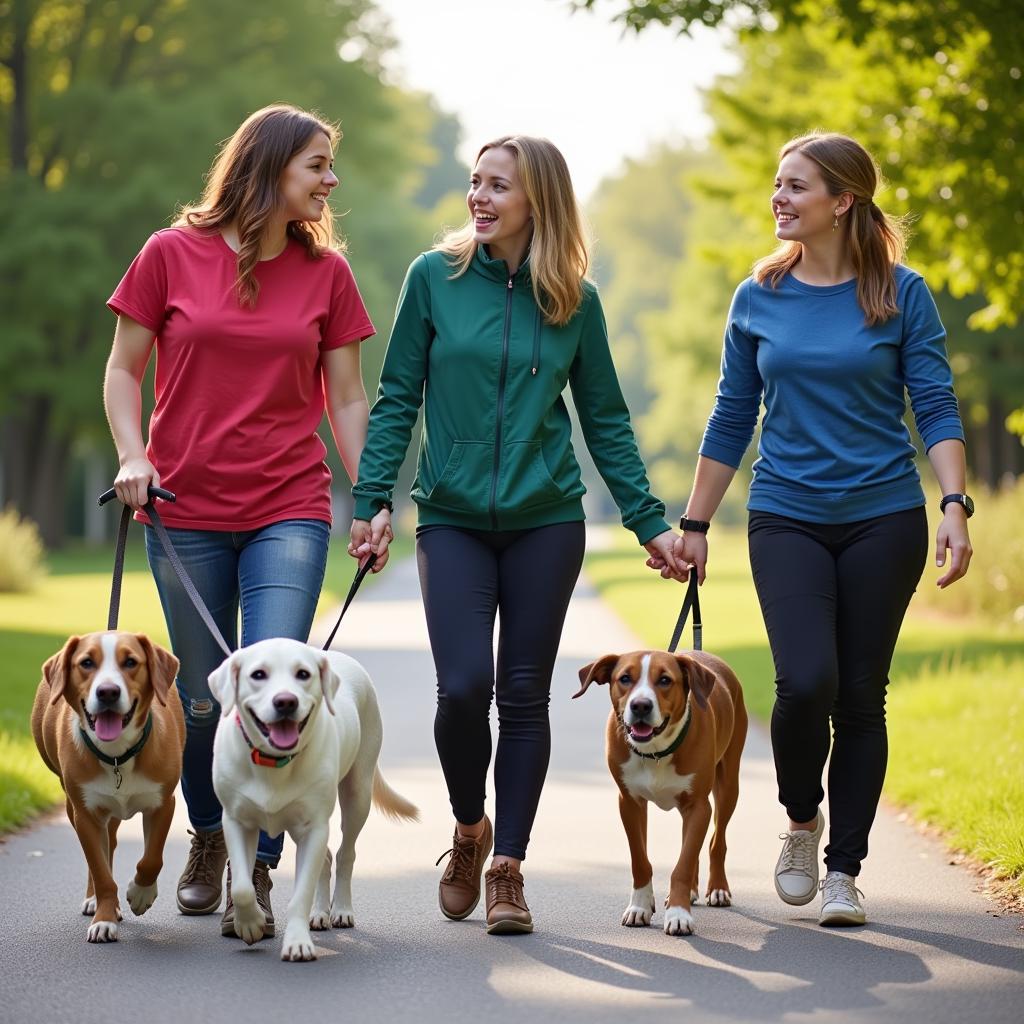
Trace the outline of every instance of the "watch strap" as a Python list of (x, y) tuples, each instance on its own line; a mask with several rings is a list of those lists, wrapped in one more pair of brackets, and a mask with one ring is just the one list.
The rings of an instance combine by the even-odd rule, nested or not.
[(706, 521), (690, 519), (683, 515), (680, 520), (680, 529), (685, 532), (697, 532), (706, 534), (710, 528), (710, 522)]

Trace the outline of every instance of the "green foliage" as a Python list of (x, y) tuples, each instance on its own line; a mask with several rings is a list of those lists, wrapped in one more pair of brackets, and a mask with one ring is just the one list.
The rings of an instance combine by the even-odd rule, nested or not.
[(38, 529), (34, 523), (19, 516), (14, 507), (9, 507), (0, 514), (0, 592), (26, 592), (35, 588), (46, 573), (45, 551)]
[[(0, 151), (0, 306), (5, 310), (4, 344), (0, 353), (0, 416), (5, 417), (5, 493), (43, 524), (65, 506), (60, 493), (72, 437), (107, 445), (99, 388), (114, 321), (102, 305), (149, 234), (170, 222), (177, 207), (197, 196), (216, 148), (254, 108), (283, 99), (340, 121), (344, 136), (337, 153), (339, 222), (362, 293), (378, 327), (387, 325), (404, 268), (433, 232), (413, 197), (423, 186), (423, 170), (448, 159), (430, 140), (439, 115), (425, 97), (402, 92), (381, 82), (380, 56), (391, 44), (367, 0), (310, 0), (285, 10), (273, 0), (122, 0), (106, 3), (77, 0), (41, 0), (35, 3), (0, 3), (0, 130), (7, 146)], [(366, 380), (375, 381), (383, 355), (383, 345), (366, 345)], [(343, 61), (340, 48), (359, 57)]]

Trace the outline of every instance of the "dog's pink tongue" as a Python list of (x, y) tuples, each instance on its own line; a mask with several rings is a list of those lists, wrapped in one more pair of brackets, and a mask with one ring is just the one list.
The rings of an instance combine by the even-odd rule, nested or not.
[(653, 734), (654, 730), (652, 726), (647, 723), (636, 723), (631, 726), (631, 734), (636, 739), (647, 739)]
[(118, 738), (123, 730), (122, 715), (114, 711), (102, 711), (96, 717), (96, 736), (103, 741), (112, 741)]
[(294, 719), (283, 719), (269, 725), (269, 733), (272, 743), (279, 749), (288, 750), (297, 743), (299, 733), (298, 724)]

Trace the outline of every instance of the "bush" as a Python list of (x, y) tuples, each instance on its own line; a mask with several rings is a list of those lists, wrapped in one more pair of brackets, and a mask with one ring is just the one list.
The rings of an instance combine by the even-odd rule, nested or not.
[[(926, 605), (948, 614), (984, 616), (991, 621), (1024, 623), (1024, 486), (1020, 482), (999, 492), (987, 493), (977, 489), (977, 512), (969, 523), (973, 555), (968, 575), (944, 591), (922, 583), (915, 598), (915, 607)], [(940, 518), (937, 492), (928, 492), (928, 512), (930, 527), (930, 542), (932, 546)], [(935, 556), (930, 548), (929, 564)]]
[(28, 592), (46, 574), (45, 551), (37, 526), (30, 520), (22, 519), (13, 507), (8, 507), (0, 516), (0, 592)]

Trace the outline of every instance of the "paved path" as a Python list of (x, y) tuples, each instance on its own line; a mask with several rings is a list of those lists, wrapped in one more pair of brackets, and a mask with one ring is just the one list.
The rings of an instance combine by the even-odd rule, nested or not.
[[(965, 870), (950, 865), (941, 848), (883, 811), (872, 835), (872, 855), (861, 879), (872, 924), (862, 930), (830, 931), (817, 928), (814, 907), (789, 908), (777, 901), (770, 878), (780, 820), (766, 735), (755, 728), (748, 742), (739, 807), (730, 832), (729, 875), (736, 903), (731, 909), (696, 908), (697, 936), (669, 939), (659, 928), (623, 929), (618, 920), (630, 886), (626, 848), (603, 755), (604, 690), (572, 702), (577, 666), (608, 650), (638, 644), (584, 585), (574, 602), (556, 672), (552, 696), (553, 760), (525, 872), (537, 929), (531, 937), (486, 937), (479, 909), (466, 923), (447, 922), (437, 912), (435, 857), (448, 847), (450, 820), (432, 742), (433, 674), (412, 562), (394, 564), (353, 606), (336, 642), (366, 663), (378, 686), (386, 728), (382, 766), (392, 784), (422, 808), (420, 825), (395, 825), (373, 813), (360, 840), (355, 875), (356, 929), (319, 934), (320, 961), (310, 965), (280, 963), (278, 938), (250, 948), (219, 936), (218, 918), (185, 918), (176, 913), (172, 891), (187, 850), (182, 803), (167, 849), (160, 898), (145, 918), (125, 920), (118, 944), (91, 947), (84, 941), (87, 920), (77, 913), (86, 875), (77, 842), (62, 815), (0, 844), (0, 890), (6, 923), (0, 943), (0, 1022), (65, 1022), (140, 1019), (147, 1024), (245, 1019), (445, 1022), (575, 1022), (668, 1021), (1019, 1022), (1024, 991), (1024, 937), (1020, 918), (995, 915)], [(656, 812), (651, 815), (652, 857), (659, 900), (678, 851), (678, 817)], [(139, 818), (125, 824), (115, 870), (123, 891), (142, 846)], [(274, 905), (283, 911), (292, 884), (290, 861), (275, 874)]]

